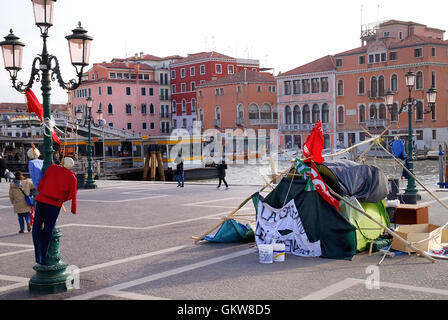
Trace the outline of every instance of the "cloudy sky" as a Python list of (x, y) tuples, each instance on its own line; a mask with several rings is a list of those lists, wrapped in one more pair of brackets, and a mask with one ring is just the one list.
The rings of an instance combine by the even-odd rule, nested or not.
[[(64, 37), (74, 29), (79, 21), (94, 39), (90, 62), (109, 61), (113, 58), (129, 56), (142, 52), (158, 56), (178, 55), (185, 56), (189, 53), (214, 50), (234, 57), (258, 59), (262, 67), (274, 68), (274, 75), (284, 72), (329, 54), (334, 54), (360, 46), (360, 35), (361, 23), (366, 24), (393, 19), (423, 23), (431, 27), (448, 30), (447, 16), (448, 0), (344, 0), (340, 1), (328, 0), (311, 1), (297, 0), (228, 0), (224, 1), (208, 0), (150, 0), (61, 0), (56, 2), (54, 25), (50, 30), (49, 52), (59, 58), (64, 81), (75, 78), (74, 68), (70, 64), (67, 41)], [(28, 82), (32, 59), (41, 52), (42, 46), (39, 30), (34, 24), (31, 0), (0, 0), (0, 37), (6, 36), (11, 27), (25, 45), (23, 69), (19, 74), (20, 81)], [(0, 102), (24, 102), (24, 97), (12, 88), (8, 73), (3, 67), (3, 59), (0, 64)], [(55, 82), (52, 88), (52, 103), (66, 103), (66, 94)], [(32, 90), (41, 98), (39, 82)]]

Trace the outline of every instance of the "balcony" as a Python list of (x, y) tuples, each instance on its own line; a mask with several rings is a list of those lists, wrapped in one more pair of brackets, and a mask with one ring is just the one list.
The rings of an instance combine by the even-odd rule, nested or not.
[(377, 91), (371, 92), (373, 91), (369, 90), (367, 92), (369, 98), (372, 99), (384, 99), (385, 93), (383, 92)]
[(160, 116), (162, 118), (167, 119), (171, 117), (171, 114), (169, 113), (161, 113)]
[(385, 119), (369, 119), (371, 120), (366, 120), (366, 126), (369, 127), (373, 127), (377, 128), (381, 127), (386, 128), (387, 126), (388, 121)]
[(221, 119), (215, 119), (214, 122), (214, 126), (219, 128), (220, 126), (221, 128)]
[(245, 118), (237, 117), (235, 121), (236, 125), (239, 126), (243, 126), (244, 124), (244, 119)]
[(160, 100), (161, 101), (169, 101), (170, 99), (170, 95), (161, 95), (159, 96)]
[(277, 125), (277, 119), (249, 119), (249, 125)]
[(304, 125), (302, 124), (281, 124), (279, 129), (281, 130), (279, 131), (297, 131), (304, 130), (300, 128)]

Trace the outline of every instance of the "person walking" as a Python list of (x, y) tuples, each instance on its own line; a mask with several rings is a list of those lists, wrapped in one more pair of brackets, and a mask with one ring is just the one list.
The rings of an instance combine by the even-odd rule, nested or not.
[(178, 155), (175, 160), (174, 162), (176, 165), (176, 176), (178, 184), (177, 188), (178, 187), (184, 187), (184, 160), (181, 153), (178, 153)]
[(221, 184), (223, 181), (226, 186), (226, 190), (229, 189), (228, 183), (225, 181), (226, 174), (225, 170), (227, 169), (227, 165), (225, 162), (225, 160), (222, 160), (222, 163), (217, 165), (219, 183), (217, 187), (218, 190), (221, 186)]
[(14, 209), (14, 213), (18, 215), (18, 219), (20, 228), (19, 233), (24, 233), (25, 226), (24, 225), (24, 220), (26, 223), (28, 232), (32, 231), (31, 230), (30, 217), (30, 212), (31, 208), (28, 204), (25, 198), (25, 195), (30, 195), (32, 190), (34, 189), (34, 185), (30, 179), (26, 179), (20, 171), (14, 173), (15, 179), (11, 182), (9, 192), (9, 197)]
[(0, 182), (1, 184), (1, 180), (4, 176), (6, 183), (7, 181), (7, 177), (5, 175), (6, 169), (6, 165), (5, 161), (1, 155), (0, 156)]
[(36, 191), (36, 196), (37, 194), (37, 188), (41, 179), (42, 179), (43, 174), (42, 170), (43, 166), (43, 160), (39, 159), (40, 155), (40, 151), (36, 148), (31, 148), (27, 151), (27, 155), (30, 160), (28, 166), (30, 177), (32, 181)]

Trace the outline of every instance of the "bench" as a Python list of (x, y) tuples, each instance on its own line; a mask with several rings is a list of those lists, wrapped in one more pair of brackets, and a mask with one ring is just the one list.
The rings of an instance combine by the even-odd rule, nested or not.
[(428, 205), (408, 204), (400, 204), (396, 209), (394, 222), (397, 224), (428, 224)]

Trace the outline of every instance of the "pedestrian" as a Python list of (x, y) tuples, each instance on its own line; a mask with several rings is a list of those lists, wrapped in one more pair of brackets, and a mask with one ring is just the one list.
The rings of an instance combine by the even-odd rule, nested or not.
[(34, 185), (30, 179), (26, 179), (20, 171), (14, 173), (15, 179), (11, 182), (9, 192), (9, 197), (11, 202), (13, 206), (14, 213), (18, 215), (18, 219), (20, 228), (19, 233), (24, 233), (24, 219), (26, 222), (28, 232), (31, 232), (30, 215), (31, 208), (28, 204), (25, 198), (25, 195), (30, 195), (33, 188), (34, 190)]
[(36, 192), (37, 192), (37, 188), (41, 179), (43, 175), (42, 171), (43, 165), (43, 160), (39, 159), (40, 155), (40, 151), (36, 148), (31, 148), (27, 151), (27, 155), (30, 160), (28, 166), (30, 177), (35, 187)]
[(226, 186), (226, 190), (230, 188), (229, 187), (225, 179), (226, 175), (226, 174), (225, 170), (227, 169), (227, 165), (225, 162), (225, 160), (222, 160), (222, 163), (217, 165), (218, 174), (219, 182), (217, 189), (219, 189), (223, 181)]
[(176, 165), (176, 176), (178, 184), (177, 188), (178, 187), (184, 187), (184, 159), (182, 158), (182, 154), (179, 152), (174, 162)]
[(5, 161), (1, 155), (0, 156), (0, 182), (1, 184), (1, 180), (4, 176), (6, 183), (7, 181), (7, 177), (5, 175), (6, 165)]

